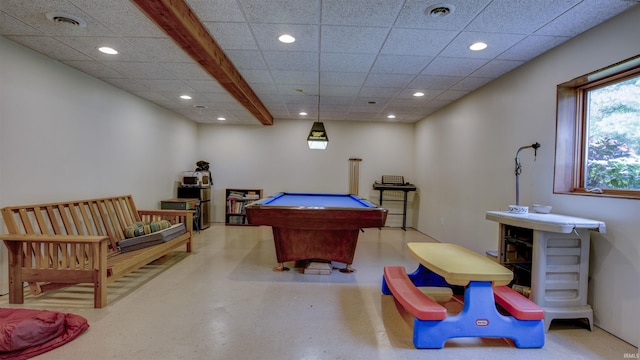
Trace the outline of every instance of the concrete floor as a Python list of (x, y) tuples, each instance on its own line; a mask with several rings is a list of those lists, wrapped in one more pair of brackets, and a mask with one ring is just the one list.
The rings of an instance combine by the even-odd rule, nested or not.
[(380, 290), (382, 269), (386, 265), (403, 265), (411, 271), (418, 265), (405, 248), (408, 241), (433, 241), (417, 231), (394, 229), (368, 229), (360, 236), (353, 267), (358, 271), (348, 274), (333, 270), (330, 275), (304, 275), (297, 267), (283, 274), (271, 271), (276, 262), (270, 227), (244, 227), (216, 224), (195, 236), (193, 254), (175, 253), (109, 286), (108, 305), (105, 309), (92, 309), (92, 286), (80, 285), (50, 293), (37, 298), (27, 294), (24, 305), (9, 305), (7, 296), (0, 296), (0, 306), (53, 310), (78, 314), (88, 318), (90, 328), (76, 340), (37, 358), (42, 359), (317, 359), (493, 359), (612, 359), (637, 358), (637, 348), (596, 327), (591, 333), (581, 321), (553, 321), (543, 349), (517, 349), (510, 340), (462, 338), (448, 341), (442, 350), (416, 350), (412, 343), (412, 323), (410, 318), (398, 311), (391, 296), (382, 296)]

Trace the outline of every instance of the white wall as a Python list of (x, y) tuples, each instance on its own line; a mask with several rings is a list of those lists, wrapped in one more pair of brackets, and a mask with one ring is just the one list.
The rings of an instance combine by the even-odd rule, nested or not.
[(506, 206), (515, 202), (514, 160), (518, 148), (538, 141), (542, 146), (535, 161), (532, 148), (521, 151), (521, 204), (543, 203), (553, 205), (553, 212), (606, 221), (606, 234), (593, 233), (588, 302), (593, 306), (595, 324), (637, 346), (640, 342), (638, 337), (640, 286), (639, 241), (640, 225), (638, 221), (640, 201), (553, 194), (556, 105), (556, 85), (579, 76), (639, 54), (640, 8), (636, 8), (568, 42), (476, 91), (452, 105), (418, 123), (416, 127), (416, 169), (417, 185), (421, 189), (420, 212), (417, 228), (441, 241), (461, 244), (478, 252), (497, 248), (498, 224), (484, 219), (486, 210), (505, 210)]
[[(159, 200), (175, 196), (175, 183), (180, 171), (193, 169), (196, 159), (196, 124), (179, 116), (5, 39), (0, 38), (0, 207), (108, 196), (132, 194), (139, 208), (158, 208)], [(6, 251), (4, 245), (0, 247), (0, 293), (6, 293)], [(6, 231), (0, 218), (0, 232)]]
[(393, 123), (324, 122), (329, 138), (328, 148), (324, 151), (308, 149), (306, 139), (313, 121), (276, 120), (274, 126), (228, 125), (199, 125), (198, 140), (200, 157), (210, 162), (214, 184), (213, 219), (217, 222), (224, 222), (225, 188), (263, 188), (265, 197), (282, 191), (293, 192), (321, 192), (346, 193), (349, 189), (349, 157), (361, 158), (360, 169), (359, 196), (377, 201), (378, 193), (371, 190), (373, 182), (380, 179), (382, 175), (403, 175), (407, 181), (413, 181), (414, 174), (413, 143), (414, 124)]

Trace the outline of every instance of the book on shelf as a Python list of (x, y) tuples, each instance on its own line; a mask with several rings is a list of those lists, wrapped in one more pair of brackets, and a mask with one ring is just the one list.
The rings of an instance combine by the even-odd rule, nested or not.
[(240, 199), (244, 198), (245, 194), (244, 192), (236, 191), (232, 191), (234, 190), (228, 192), (227, 199)]

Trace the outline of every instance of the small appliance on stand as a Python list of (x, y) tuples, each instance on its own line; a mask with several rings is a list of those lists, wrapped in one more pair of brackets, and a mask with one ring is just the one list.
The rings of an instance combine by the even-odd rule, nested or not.
[(212, 182), (211, 173), (209, 169), (209, 163), (204, 161), (197, 161), (195, 170), (183, 172), (181, 178), (181, 183), (177, 190), (177, 198), (183, 198), (196, 199), (200, 200), (199, 209), (195, 210), (198, 212), (198, 222), (197, 227), (201, 230), (207, 229), (210, 225), (211, 190)]

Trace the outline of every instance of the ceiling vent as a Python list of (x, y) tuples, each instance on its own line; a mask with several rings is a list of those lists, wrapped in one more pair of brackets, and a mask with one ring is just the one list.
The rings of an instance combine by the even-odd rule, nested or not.
[(429, 7), (425, 10), (425, 15), (428, 15), (432, 17), (439, 18), (447, 16), (451, 14), (455, 11), (455, 6), (451, 4), (437, 4)]
[(68, 26), (79, 27), (85, 27), (87, 26), (86, 22), (82, 19), (76, 16), (64, 13), (56, 12), (51, 12), (46, 14), (47, 19), (55, 23), (59, 24), (63, 24)]

